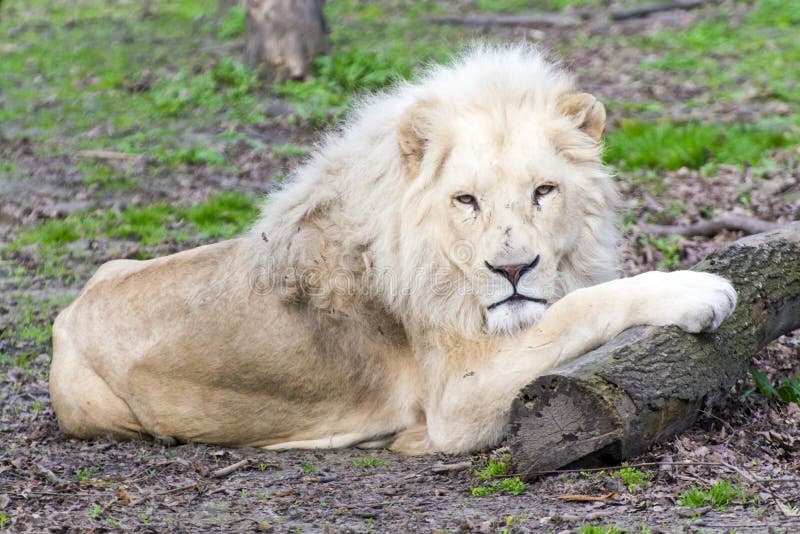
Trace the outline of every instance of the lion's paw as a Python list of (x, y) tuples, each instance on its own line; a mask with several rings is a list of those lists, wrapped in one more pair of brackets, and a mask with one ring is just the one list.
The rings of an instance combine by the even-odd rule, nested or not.
[(679, 271), (670, 273), (653, 272), (642, 275), (650, 288), (657, 294), (657, 302), (652, 303), (656, 315), (652, 324), (661, 325), (676, 325), (688, 332), (694, 333), (716, 330), (725, 318), (731, 314), (736, 307), (737, 295), (731, 283), (723, 277), (708, 273), (689, 271)]

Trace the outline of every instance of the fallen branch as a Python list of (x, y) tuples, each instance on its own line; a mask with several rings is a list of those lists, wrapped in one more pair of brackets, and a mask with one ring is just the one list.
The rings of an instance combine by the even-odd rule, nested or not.
[(455, 16), (445, 16), (432, 18), (428, 21), (435, 24), (458, 25), (473, 27), (490, 27), (499, 26), (537, 28), (541, 27), (554, 28), (569, 28), (581, 24), (581, 19), (573, 16), (555, 13), (532, 13), (519, 15), (495, 16), (471, 15), (463, 17)]
[(687, 225), (661, 225), (645, 223), (637, 223), (638, 228), (645, 233), (660, 235), (667, 235), (680, 234), (687, 237), (698, 236), (712, 237), (724, 230), (741, 231), (747, 235), (765, 232), (781, 228), (782, 224), (739, 215), (724, 215), (707, 221), (703, 221)]
[(655, 13), (672, 10), (688, 10), (702, 7), (708, 4), (717, 2), (706, 0), (677, 0), (671, 2), (644, 4), (628, 8), (624, 8), (612, 11), (610, 17), (613, 20), (623, 20), (635, 18), (645, 17)]
[(565, 366), (540, 377), (523, 389), (514, 402), (507, 431), (508, 443), (518, 473), (526, 479), (565, 466), (572, 468), (595, 465), (609, 465), (643, 452), (651, 445), (664, 440), (686, 429), (696, 420), (700, 409), (707, 408), (724, 396), (749, 365), (752, 357), (770, 341), (800, 327), (800, 221), (777, 230), (741, 239), (717, 251), (696, 266), (695, 270), (718, 273), (729, 278), (737, 289), (739, 300), (736, 310), (715, 333), (693, 335), (676, 328), (641, 327), (627, 330), (609, 343)]
[(228, 475), (241, 468), (246, 466), (250, 464), (250, 459), (245, 459), (225, 467), (216, 470), (211, 473), (211, 476), (215, 478), (220, 478)]
[(436, 473), (456, 472), (461, 471), (468, 469), (472, 466), (472, 461), (464, 461), (460, 462), (448, 464), (436, 464), (431, 467), (431, 472)]
[(179, 486), (156, 492), (155, 495), (161, 496), (173, 493), (185, 491), (189, 490), (198, 489), (205, 486), (199, 482), (195, 482), (190, 484)]
[(556, 498), (568, 502), (604, 502), (616, 497), (617, 493), (612, 491), (602, 495), (597, 496), (580, 494), (570, 494), (560, 495)]

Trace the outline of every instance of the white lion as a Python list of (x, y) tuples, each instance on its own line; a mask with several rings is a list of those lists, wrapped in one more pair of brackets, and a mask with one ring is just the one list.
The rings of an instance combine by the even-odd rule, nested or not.
[(450, 66), (434, 68), (418, 82), (364, 100), (339, 133), (331, 134), (285, 188), (268, 199), (260, 222), (244, 237), (148, 261), (115, 260), (103, 266), (55, 323), (50, 395), (62, 429), (78, 437), (155, 435), (190, 441), (271, 448), (387, 447), (408, 454), (473, 451), (500, 442), (511, 404), (519, 389), (547, 370), (587, 352), (634, 325), (677, 325), (690, 333), (715, 329), (735, 306), (735, 291), (725, 279), (697, 272), (649, 273), (616, 281), (615, 186), (600, 158), (605, 109), (592, 95), (575, 92), (569, 76), (528, 47), (478, 47)]

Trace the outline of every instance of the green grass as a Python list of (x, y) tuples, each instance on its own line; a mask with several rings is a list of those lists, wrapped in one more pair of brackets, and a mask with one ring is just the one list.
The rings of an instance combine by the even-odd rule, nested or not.
[(245, 21), (245, 12), (244, 8), (238, 5), (230, 7), (217, 33), (219, 40), (229, 40), (241, 38), (245, 35), (246, 26)]
[(366, 468), (375, 468), (383, 465), (383, 462), (376, 458), (370, 455), (360, 458), (353, 458), (352, 463), (355, 467)]
[(205, 238), (229, 238), (240, 232), (255, 220), (259, 213), (258, 208), (252, 198), (235, 192), (225, 192), (213, 196), (203, 203), (183, 211), (183, 216), (201, 232), (200, 237)]
[(307, 474), (314, 473), (316, 470), (315, 466), (307, 462), (301, 462), (300, 465), (302, 472)]
[(503, 457), (501, 460), (489, 459), (486, 466), (475, 473), (481, 480), (487, 480), (505, 475), (509, 471), (508, 457)]
[(487, 497), (499, 494), (518, 495), (522, 493), (527, 485), (517, 476), (509, 478), (506, 478), (483, 485), (470, 488), (472, 497)]
[(273, 146), (272, 150), (275, 155), (292, 157), (293, 158), (298, 158), (307, 155), (312, 151), (311, 147), (310, 147), (289, 143), (281, 145)]
[[(26, 371), (33, 369), (32, 362), (42, 354), (48, 352), (52, 333), (52, 318), (56, 312), (66, 306), (72, 299), (71, 295), (54, 297), (36, 298), (24, 294), (12, 295), (12, 301), (16, 304), (0, 317), (0, 348), (0, 370), (15, 367)], [(43, 370), (46, 376), (46, 372), (40, 366), (38, 370)], [(11, 348), (7, 353), (5, 347)]]
[[(720, 9), (716, 15), (685, 28), (663, 30), (629, 38), (619, 37), (620, 44), (640, 48), (643, 52), (640, 68), (675, 72), (674, 77), (701, 87), (699, 96), (686, 99), (682, 104), (688, 108), (700, 108), (723, 101), (740, 102), (778, 100), (785, 102), (787, 113), (768, 122), (726, 123), (723, 116), (701, 123), (650, 122), (642, 120), (624, 121), (607, 136), (606, 160), (628, 171), (638, 169), (673, 170), (682, 167), (698, 169), (710, 164), (758, 165), (770, 150), (794, 146), (800, 142), (800, 88), (794, 66), (800, 63), (800, 41), (796, 37), (800, 11), (800, 3), (777, 0), (758, 0), (743, 17), (731, 16), (730, 10)], [(611, 101), (608, 108), (622, 114), (660, 115), (663, 105), (656, 102), (629, 102)], [(588, 38), (582, 47), (599, 45), (598, 38)]]
[(227, 161), (224, 155), (215, 150), (201, 147), (191, 147), (191, 148), (179, 150), (175, 152), (167, 153), (159, 153), (159, 160), (174, 165), (182, 164), (189, 165), (204, 165), (222, 167), (226, 165)]
[(621, 483), (625, 485), (628, 491), (632, 493), (640, 488), (645, 487), (649, 484), (652, 477), (651, 473), (639, 470), (633, 467), (623, 467), (613, 475), (615, 478), (619, 479)]
[[(498, 494), (518, 495), (522, 493), (526, 486), (518, 476), (508, 477), (510, 457), (505, 456), (498, 460), (494, 459), (489, 459), (485, 467), (475, 472), (475, 474), (481, 481), (492, 481), (487, 484), (476, 486), (471, 488), (471, 495), (475, 497), (486, 497)], [(500, 477), (505, 477), (498, 480), (492, 480)]]
[[(41, 141), (58, 138), (62, 146), (48, 148), (55, 151), (95, 148), (159, 155), (190, 149), (186, 144), (200, 135), (212, 141), (217, 135), (213, 127), (221, 121), (260, 122), (264, 120), (264, 103), (268, 88), (257, 81), (255, 72), (243, 66), (238, 59), (220, 56), (217, 33), (225, 39), (240, 38), (241, 32), (234, 23), (241, 10), (237, 8), (223, 21), (215, 23), (216, 2), (211, 0), (153, 1), (152, 17), (142, 17), (138, 2), (110, 6), (98, 0), (83, 1), (78, 9), (64, 0), (35, 0), (27, 3), (4, 4), (0, 25), (0, 35), (8, 35), (15, 48), (4, 53), (0, 68), (0, 92), (6, 98), (0, 109), (0, 129)], [(100, 135), (82, 135), (100, 127)]]
[(95, 239), (101, 237), (108, 237), (135, 241), (146, 246), (158, 244), (168, 239), (180, 242), (192, 237), (204, 239), (229, 238), (244, 230), (258, 216), (258, 208), (254, 198), (233, 192), (226, 192), (209, 197), (205, 202), (189, 208), (183, 208), (161, 203), (143, 207), (131, 207), (118, 212), (110, 210), (102, 211), (86, 211), (74, 213), (63, 219), (51, 220), (26, 230), (10, 243), (7, 250), (12, 252), (29, 245), (36, 245), (41, 251), (60, 250), (65, 246), (80, 239)]
[[(797, 27), (800, 22), (800, 3), (780, 0), (759, 0), (741, 22), (722, 9), (716, 18), (699, 22), (689, 28), (657, 32), (633, 41), (656, 58), (642, 64), (642, 69), (658, 69), (674, 71), (687, 79), (701, 79), (710, 89), (708, 96), (718, 100), (738, 100), (753, 95), (765, 98), (775, 98), (786, 101), (797, 113), (800, 100), (800, 86), (797, 82), (796, 66), (800, 61), (800, 42), (797, 38)], [(700, 99), (695, 105), (701, 105), (706, 102)]]
[(715, 509), (724, 509), (736, 500), (745, 498), (742, 490), (733, 486), (728, 480), (719, 480), (707, 489), (696, 486), (691, 488), (681, 495), (678, 500), (678, 504), (691, 508), (696, 508), (704, 506), (710, 506)]
[(289, 81), (277, 86), (276, 92), (293, 102), (299, 114), (318, 122), (324, 122), (341, 114), (354, 96), (360, 93), (379, 90), (401, 79), (410, 77), (414, 66), (418, 61), (400, 46), (377, 51), (358, 48), (345, 48), (332, 55), (318, 57), (314, 65), (314, 77), (305, 81)]
[(331, 52), (316, 59), (311, 77), (303, 82), (289, 81), (274, 87), (275, 92), (293, 103), (298, 113), (316, 123), (324, 123), (339, 117), (355, 95), (380, 90), (399, 80), (412, 77), (419, 67), (431, 61), (444, 61), (461, 48), (459, 44), (465, 42), (467, 36), (474, 35), (471, 30), (443, 25), (432, 26), (424, 22), (424, 18), (440, 13), (442, 8), (435, 2), (423, 1), (410, 3), (397, 0), (375, 3), (365, 3), (354, 0), (340, 0), (326, 3), (325, 11), (330, 27)]
[(123, 170), (107, 164), (97, 161), (82, 160), (77, 164), (77, 169), (83, 177), (82, 183), (87, 186), (93, 186), (97, 188), (95, 195), (101, 197), (107, 192), (112, 191), (127, 191), (136, 188), (137, 184), (129, 171)]
[(75, 477), (77, 482), (81, 483), (86, 482), (94, 478), (96, 474), (93, 470), (89, 469), (82, 469), (75, 473)]
[(682, 167), (699, 168), (709, 163), (740, 164), (757, 164), (768, 150), (796, 144), (800, 138), (799, 132), (783, 129), (736, 124), (724, 125), (692, 123), (679, 124), (668, 122), (651, 123), (638, 121), (623, 121), (618, 129), (606, 137), (605, 159), (610, 163), (618, 164), (627, 169), (640, 168), (650, 168), (672, 170)]
[(649, 245), (656, 249), (661, 255), (657, 263), (658, 269), (671, 270), (679, 268), (682, 262), (681, 255), (683, 249), (681, 235), (659, 236), (654, 236), (646, 234), (640, 234), (638, 238), (637, 245), (641, 247)]
[(800, 405), (800, 373), (793, 377), (784, 377), (780, 383), (776, 386), (762, 373), (756, 367), (751, 367), (750, 372), (756, 386), (757, 391), (763, 396), (768, 399), (777, 399), (782, 402), (787, 403), (795, 403)]

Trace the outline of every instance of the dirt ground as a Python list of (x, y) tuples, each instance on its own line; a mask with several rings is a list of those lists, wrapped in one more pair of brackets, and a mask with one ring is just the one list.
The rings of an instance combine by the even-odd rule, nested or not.
[[(0, 349), (11, 356), (39, 352), (29, 365), (0, 367), (0, 531), (33, 532), (178, 531), (441, 532), (592, 532), (586, 525), (612, 526), (632, 532), (800, 532), (800, 406), (766, 399), (755, 393), (751, 377), (743, 377), (723, 405), (702, 414), (694, 428), (628, 462), (647, 474), (650, 481), (631, 491), (609, 470), (559, 473), (528, 483), (522, 494), (473, 497), (470, 489), (483, 483), (474, 473), (491, 458), (503, 457), (503, 449), (462, 457), (441, 456), (409, 458), (383, 451), (270, 452), (192, 444), (171, 446), (146, 439), (126, 442), (74, 440), (59, 431), (49, 402), (46, 375), (50, 357), (49, 340), (5, 340)], [(270, 178), (298, 163), (296, 156), (277, 157), (234, 142), (225, 148), (237, 171), (189, 165), (169, 173), (146, 159), (114, 162), (147, 186), (132, 191), (111, 191), (99, 198), (74, 175), (78, 156), (41, 152), (29, 139), (0, 139), (0, 160), (12, 160), (33, 179), (25, 181), (0, 180), (0, 242), (9, 243), (24, 227), (93, 206), (112, 207), (161, 200), (189, 203), (221, 189), (266, 194), (275, 187)], [(768, 169), (721, 165), (709, 171), (690, 170), (660, 171), (663, 186), (654, 189), (637, 171), (619, 172), (625, 215), (624, 272), (629, 275), (662, 266), (668, 254), (651, 243), (636, 225), (648, 214), (663, 214), (661, 222), (682, 223), (698, 220), (709, 205), (718, 213), (738, 213), (772, 221), (800, 220), (800, 151), (794, 146), (774, 152)], [(746, 121), (775, 114), (781, 104), (766, 98), (736, 107), (725, 101), (700, 109), (684, 107), (681, 95), (705, 89), (654, 69), (642, 75), (631, 58), (640, 52), (609, 39), (596, 48), (567, 50), (566, 60), (577, 72), (581, 86), (605, 100), (634, 101), (656, 97), (666, 108), (658, 113), (681, 119), (720, 114)], [(4, 255), (0, 267), (0, 329), (17, 329), (26, 321), (48, 324), (103, 260), (135, 256), (139, 246), (126, 240), (100, 239), (72, 243), (67, 259), (71, 277), (52, 278), (35, 274), (42, 259), (32, 246)], [(655, 27), (686, 27), (709, 15), (713, 7), (697, 11), (675, 11), (615, 24), (589, 21), (577, 31), (587, 36), (643, 33)], [(771, 344), (755, 358), (755, 365), (773, 381), (800, 371), (800, 331)], [(276, 114), (257, 129), (269, 144), (306, 143), (318, 138), (319, 132), (288, 114)], [(730, 480), (741, 492), (723, 509), (680, 507), (678, 498), (692, 487), (705, 488), (718, 479)], [(734, 231), (712, 237), (676, 238), (676, 266), (690, 266), (716, 247), (742, 236)], [(542, 29), (534, 36), (557, 50), (566, 41), (559, 29)], [(148, 252), (163, 254), (200, 244), (200, 240), (154, 246)], [(492, 29), (496, 37), (531, 38), (529, 30)], [(593, 502), (564, 501), (565, 494), (603, 497)], [(668, 210), (677, 202), (683, 206), (678, 214)]]

